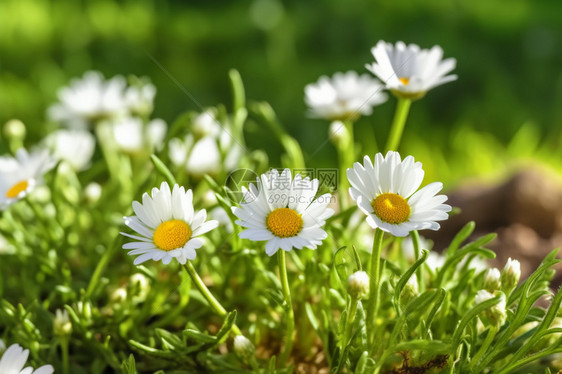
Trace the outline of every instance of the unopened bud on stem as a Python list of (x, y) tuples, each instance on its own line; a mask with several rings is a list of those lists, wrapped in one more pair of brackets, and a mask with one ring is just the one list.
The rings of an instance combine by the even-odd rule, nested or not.
[(348, 277), (348, 291), (353, 298), (357, 299), (361, 299), (367, 296), (369, 293), (370, 277), (366, 272), (362, 271), (357, 271)]

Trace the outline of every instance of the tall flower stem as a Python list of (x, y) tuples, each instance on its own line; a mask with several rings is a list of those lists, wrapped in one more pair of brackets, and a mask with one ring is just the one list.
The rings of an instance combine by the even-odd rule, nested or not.
[[(215, 312), (222, 317), (223, 317), (227, 314), (226, 310), (214, 296), (201, 279), (190, 261), (187, 261), (183, 266), (193, 282)], [(242, 335), (241, 331), (236, 324), (233, 324), (232, 331), (234, 335)]]
[(346, 175), (346, 169), (352, 167), (355, 160), (355, 155), (354, 125), (351, 120), (346, 120), (341, 123), (343, 123), (345, 134), (342, 138), (342, 141), (336, 142), (336, 146), (338, 153), (339, 166), (338, 185), (340, 208), (343, 212), (348, 206), (348, 197), (347, 193), (349, 185)]
[(63, 373), (65, 374), (69, 374), (69, 356), (68, 352), (69, 348), (69, 342), (68, 340), (69, 338), (65, 336), (65, 337), (61, 339), (61, 351), (62, 355)]
[(370, 283), (370, 289), (369, 300), (367, 308), (367, 321), (368, 335), (370, 344), (374, 344), (375, 339), (376, 321), (376, 317), (380, 301), (380, 269), (382, 244), (384, 233), (381, 229), (375, 229), (372, 253), (371, 252)]
[(398, 101), (390, 133), (387, 142), (385, 149), (388, 151), (392, 150), (397, 151), (399, 146), (404, 127), (408, 116), (409, 110), (411, 103), (411, 99), (405, 98), (398, 98)]
[(280, 367), (284, 367), (292, 350), (293, 343), (294, 323), (294, 314), (287, 273), (285, 251), (281, 249), (278, 252), (278, 259), (279, 271), (283, 293), (286, 305), (286, 337), (284, 347), (279, 360)]

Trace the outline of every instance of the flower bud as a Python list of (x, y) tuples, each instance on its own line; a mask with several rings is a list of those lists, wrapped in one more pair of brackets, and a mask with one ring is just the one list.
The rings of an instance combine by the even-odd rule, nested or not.
[(121, 303), (127, 300), (127, 291), (124, 287), (119, 287), (111, 292), (109, 296), (110, 300), (115, 303)]
[(501, 273), (501, 282), (502, 290), (507, 293), (511, 292), (517, 285), (519, 281), (521, 274), (521, 267), (519, 261), (508, 258), (506, 264)]
[(243, 360), (247, 360), (253, 356), (255, 352), (255, 348), (253, 344), (243, 335), (235, 335), (233, 346), (235, 354)]
[(102, 188), (101, 185), (95, 182), (91, 182), (86, 186), (85, 190), (85, 194), (86, 198), (89, 203), (94, 204), (98, 201), (101, 196), (102, 192)]
[(348, 291), (352, 297), (356, 299), (360, 299), (365, 297), (369, 294), (370, 278), (366, 272), (362, 271), (357, 271), (348, 277)]
[(72, 334), (72, 324), (69, 318), (68, 311), (65, 309), (62, 310), (57, 308), (53, 325), (53, 331), (55, 335), (60, 336), (64, 336)]
[(129, 279), (128, 291), (132, 298), (132, 301), (135, 303), (143, 302), (146, 298), (149, 292), (151, 287), (149, 281), (147, 277), (141, 273), (134, 273)]
[(338, 145), (342, 145), (346, 144), (349, 138), (349, 134), (347, 129), (345, 125), (340, 121), (333, 121), (329, 127), (329, 137), (333, 144), (337, 146)]
[(486, 272), (484, 276), (483, 284), (483, 288), (488, 291), (491, 292), (495, 291), (500, 289), (501, 285), (500, 276), (500, 271), (496, 268), (491, 268), (486, 271)]
[(12, 139), (23, 140), (26, 134), (26, 128), (23, 122), (17, 119), (12, 119), (5, 123), (4, 128), (4, 134), (8, 139)]
[(501, 294), (501, 298), (499, 302), (491, 307), (483, 311), (480, 316), (481, 318), (483, 317), (485, 321), (490, 323), (498, 328), (503, 325), (507, 317), (506, 310), (506, 302), (505, 293), (496, 290), (493, 294), (485, 290), (479, 290), (475, 298), (475, 304), (479, 304), (496, 296)]

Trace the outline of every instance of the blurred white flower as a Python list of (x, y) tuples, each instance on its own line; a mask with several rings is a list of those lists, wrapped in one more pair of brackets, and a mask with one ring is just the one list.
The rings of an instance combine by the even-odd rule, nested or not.
[(324, 76), (320, 77), (317, 83), (307, 85), (305, 88), (305, 101), (309, 108), (310, 115), (313, 117), (322, 118), (329, 120), (355, 120), (361, 115), (370, 115), (372, 112), (372, 107), (384, 103), (387, 99), (387, 95), (383, 92), (384, 86), (377, 80), (365, 74), (359, 75), (354, 71), (349, 71), (345, 73), (338, 72), (331, 78)]
[(486, 270), (483, 281), (483, 288), (488, 291), (491, 292), (495, 291), (500, 289), (501, 284), (500, 279), (500, 271), (496, 268), (490, 268)]
[(80, 171), (89, 167), (89, 164), (94, 153), (96, 141), (94, 136), (88, 131), (75, 129), (69, 130), (59, 130), (49, 134), (44, 143), (50, 148), (53, 153), (53, 157), (58, 160), (63, 160), (69, 164), (76, 171)]
[(375, 59), (374, 63), (365, 65), (367, 69), (383, 81), (388, 89), (397, 96), (415, 99), (424, 96), (427, 91), (435, 87), (457, 79), (457, 75), (446, 75), (454, 69), (457, 61), (453, 58), (442, 60), (443, 54), (442, 48), (436, 45), (430, 49), (422, 49), (416, 44), (405, 45), (402, 41), (397, 42), (395, 46), (380, 40), (371, 51)]
[(29, 354), (29, 350), (24, 350), (19, 344), (12, 344), (4, 353), (0, 361), (0, 373), (5, 374), (51, 374), (54, 372), (54, 368), (50, 365), (45, 365), (35, 370), (31, 367), (23, 368), (26, 362)]
[(218, 221), (221, 227), (225, 228), (225, 229), (228, 233), (232, 233), (233, 231), (233, 225), (228, 214), (221, 206), (218, 206), (214, 208), (209, 212), (209, 217), (213, 219)]
[(139, 255), (134, 261), (135, 266), (149, 260), (160, 261), (168, 265), (175, 257), (181, 264), (185, 264), (187, 260), (193, 260), (196, 256), (196, 250), (202, 246), (203, 242), (199, 236), (217, 227), (219, 222), (212, 220), (205, 222), (207, 216), (205, 208), (195, 213), (193, 207), (193, 192), (175, 184), (172, 191), (167, 183), (163, 182), (160, 188), (152, 188), (152, 196), (146, 193), (142, 196), (142, 203), (134, 201), (132, 205), (136, 215), (124, 218), (125, 224), (140, 235), (133, 235), (121, 232), (121, 234), (136, 240), (123, 245), (123, 249), (129, 249), (128, 255)]
[(35, 187), (43, 182), (43, 176), (55, 165), (55, 161), (46, 149), (40, 149), (35, 151), (30, 154), (25, 149), (21, 148), (16, 153), (15, 158), (9, 157), (0, 157), (0, 210), (5, 210), (8, 206), (29, 194)]
[(146, 126), (141, 119), (134, 117), (127, 117), (116, 121), (113, 125), (113, 134), (116, 145), (122, 152), (129, 153), (139, 153), (147, 150), (150, 152), (161, 148), (167, 131), (167, 125), (163, 120), (159, 119), (151, 120)]
[(220, 124), (216, 119), (216, 111), (212, 109), (208, 109), (195, 117), (192, 124), (191, 131), (196, 138), (202, 138), (207, 136), (211, 136), (215, 137), (221, 132), (222, 128)]
[(61, 88), (58, 92), (59, 103), (52, 105), (48, 110), (48, 116), (52, 121), (60, 122), (72, 127), (84, 128), (95, 123), (97, 120), (114, 118), (127, 114), (128, 108), (125, 98), (126, 80), (121, 76), (116, 76), (110, 79), (106, 80), (101, 72), (89, 71), (84, 74), (82, 78), (75, 78), (71, 80), (69, 86)]
[(219, 172), (221, 168), (221, 154), (216, 139), (211, 136), (206, 136), (196, 141), (192, 134), (188, 134), (183, 141), (178, 138), (171, 139), (169, 143), (169, 158), (176, 167), (184, 167), (190, 175), (199, 176), (206, 174), (214, 174)]
[(144, 83), (136, 85), (132, 85), (127, 88), (125, 92), (125, 104), (130, 113), (134, 115), (138, 115), (142, 117), (148, 116), (152, 113), (154, 104), (153, 104), (156, 93), (156, 87), (150, 83)]
[(378, 228), (395, 236), (403, 237), (413, 230), (431, 229), (436, 231), (440, 227), (437, 222), (448, 218), (448, 213), (451, 209), (450, 205), (443, 204), (448, 198), (444, 195), (436, 195), (443, 187), (441, 182), (434, 182), (420, 189), (424, 174), (421, 162), (415, 162), (413, 156), (408, 156), (402, 162), (399, 153), (390, 150), (385, 157), (380, 153), (376, 154), (374, 164), (368, 156), (364, 157), (363, 164), (356, 162), (352, 168), (347, 169), (347, 176), (351, 186), (349, 190), (352, 199), (356, 201), (359, 208), (367, 217), (367, 223), (373, 228)]

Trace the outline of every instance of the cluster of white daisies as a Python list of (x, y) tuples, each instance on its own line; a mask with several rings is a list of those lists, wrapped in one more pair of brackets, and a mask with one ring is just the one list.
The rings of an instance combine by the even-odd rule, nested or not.
[[(303, 178), (299, 173), (293, 178), (288, 168), (279, 173), (276, 169), (260, 176), (256, 183), (242, 188), (244, 200), (239, 207), (233, 207), (232, 211), (237, 218), (236, 223), (245, 229), (238, 234), (241, 238), (256, 241), (265, 241), (265, 252), (271, 256), (281, 249), (285, 251), (305, 248), (316, 249), (328, 235), (322, 227), (335, 212), (329, 206), (333, 199), (329, 193), (316, 197), (319, 185), (318, 179)], [(396, 236), (402, 237), (414, 230), (430, 229), (436, 230), (440, 227), (437, 222), (446, 219), (451, 207), (445, 204), (446, 195), (437, 195), (442, 188), (442, 183), (432, 183), (420, 189), (424, 174), (421, 164), (408, 155), (403, 161), (397, 152), (390, 151), (384, 156), (380, 153), (375, 156), (374, 162), (366, 155), (362, 164), (357, 162), (346, 172), (351, 185), (349, 193), (361, 211), (366, 215), (367, 223), (373, 228), (377, 228)], [(144, 193), (141, 202), (133, 202), (134, 216), (125, 217), (125, 224), (140, 235), (122, 234), (137, 240), (124, 245), (131, 255), (138, 255), (135, 265), (150, 259), (169, 263), (174, 257), (182, 264), (195, 258), (195, 249), (201, 248), (202, 242), (198, 236), (218, 226), (216, 221), (205, 221), (206, 213), (204, 209), (194, 213), (191, 191), (177, 185), (172, 188), (164, 181), (159, 189), (154, 187), (151, 195)]]
[(305, 100), (309, 108), (311, 116), (330, 120), (353, 121), (362, 115), (371, 115), (373, 106), (384, 103), (387, 99), (384, 89), (399, 97), (414, 99), (422, 98), (427, 91), (435, 87), (457, 79), (457, 75), (448, 75), (455, 67), (457, 61), (453, 58), (443, 59), (443, 51), (441, 47), (435, 46), (428, 50), (422, 49), (416, 44), (407, 45), (400, 41), (393, 45), (380, 40), (371, 51), (375, 59), (374, 63), (366, 65), (367, 70), (374, 74), (378, 79), (366, 74), (359, 75), (354, 71), (349, 71), (345, 73), (337, 73), (331, 78), (322, 76), (317, 83), (306, 86), (305, 91)]

